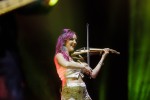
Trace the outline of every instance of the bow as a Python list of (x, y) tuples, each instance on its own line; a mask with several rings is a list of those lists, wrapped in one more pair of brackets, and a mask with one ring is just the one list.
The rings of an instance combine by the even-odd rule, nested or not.
[(93, 53), (94, 53), (98, 54), (96, 53), (100, 54), (104, 53), (104, 49), (108, 49), (109, 53), (119, 54), (121, 53), (113, 49), (107, 48), (102, 49), (98, 48), (89, 48), (89, 25), (87, 22), (87, 47), (83, 47), (79, 49), (78, 49), (71, 54), (71, 55), (74, 60), (79, 60), (77, 61), (81, 60), (79, 61), (85, 61), (83, 57), (82, 58), (81, 54), (87, 54), (87, 64), (90, 65), (90, 54)]

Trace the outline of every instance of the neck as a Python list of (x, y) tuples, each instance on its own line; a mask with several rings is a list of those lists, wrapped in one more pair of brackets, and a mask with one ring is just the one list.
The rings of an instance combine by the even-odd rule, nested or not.
[(67, 49), (66, 51), (65, 51), (67, 55), (70, 55)]
[(68, 56), (69, 54), (69, 53), (68, 49), (64, 46), (63, 45), (63, 49)]

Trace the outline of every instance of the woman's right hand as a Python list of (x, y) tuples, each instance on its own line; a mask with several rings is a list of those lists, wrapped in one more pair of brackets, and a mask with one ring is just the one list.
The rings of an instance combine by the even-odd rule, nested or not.
[(88, 65), (87, 68), (86, 66), (84, 70), (86, 71), (84, 73), (87, 75), (91, 75), (92, 74), (92, 70)]
[(85, 66), (82, 70), (85, 74), (90, 75), (92, 74), (92, 70), (88, 65), (87, 63), (81, 63)]

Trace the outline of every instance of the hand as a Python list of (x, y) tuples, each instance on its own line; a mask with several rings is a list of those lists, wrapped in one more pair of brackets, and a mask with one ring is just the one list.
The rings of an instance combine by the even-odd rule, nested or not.
[(88, 75), (91, 75), (92, 73), (92, 69), (88, 66), (86, 67), (85, 68), (84, 73)]
[(84, 64), (85, 67), (81, 70), (85, 73), (85, 74), (90, 75), (92, 74), (92, 70), (88, 65), (87, 63), (81, 63)]
[(105, 48), (103, 49), (104, 53), (105, 54), (107, 54), (111, 51), (110, 50), (109, 48)]
[(112, 53), (119, 54), (121, 53), (113, 49), (108, 48), (104, 48), (103, 51), (105, 53)]

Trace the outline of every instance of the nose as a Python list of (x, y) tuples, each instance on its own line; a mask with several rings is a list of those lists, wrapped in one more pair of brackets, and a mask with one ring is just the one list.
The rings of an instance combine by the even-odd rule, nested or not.
[(77, 43), (75, 39), (73, 42), (76, 46)]

